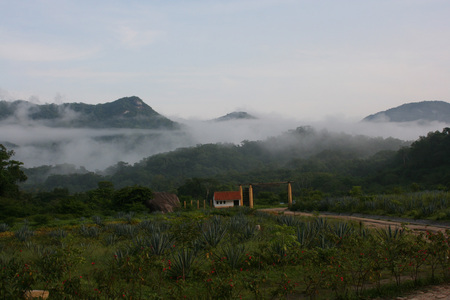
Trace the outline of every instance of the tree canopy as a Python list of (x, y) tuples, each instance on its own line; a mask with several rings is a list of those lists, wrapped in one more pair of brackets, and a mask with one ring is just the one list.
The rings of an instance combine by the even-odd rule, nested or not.
[(25, 181), (28, 178), (20, 168), (20, 166), (24, 163), (10, 159), (14, 155), (14, 151), (10, 150), (9, 151), (0, 143), (0, 196), (13, 196), (17, 194), (19, 190), (17, 183)]

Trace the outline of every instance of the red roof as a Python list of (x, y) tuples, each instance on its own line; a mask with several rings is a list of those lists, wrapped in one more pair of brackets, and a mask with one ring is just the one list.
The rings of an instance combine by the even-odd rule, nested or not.
[(224, 201), (229, 200), (239, 200), (241, 199), (241, 195), (239, 191), (227, 191), (223, 192), (215, 192), (214, 195), (214, 200)]

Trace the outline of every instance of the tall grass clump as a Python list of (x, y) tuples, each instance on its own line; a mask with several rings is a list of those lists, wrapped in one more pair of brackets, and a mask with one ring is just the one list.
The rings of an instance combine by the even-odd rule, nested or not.
[(31, 230), (27, 224), (24, 224), (23, 226), (16, 231), (15, 230), (14, 235), (19, 241), (23, 242), (27, 241), (30, 237), (34, 235), (34, 231)]

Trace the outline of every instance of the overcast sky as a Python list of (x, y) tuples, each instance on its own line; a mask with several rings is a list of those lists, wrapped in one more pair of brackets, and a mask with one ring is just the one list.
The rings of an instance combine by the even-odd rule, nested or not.
[(110, 102), (125, 96), (137, 95), (157, 111), (170, 117), (209, 119), (237, 110), (261, 113), (273, 113), (292, 118), (313, 120), (333, 116), (358, 119), (370, 114), (406, 103), (427, 100), (450, 100), (450, 0), (241, 0), (203, 1), (73, 0), (0, 0), (0, 100), (22, 99), (42, 103), (83, 102), (92, 104)]

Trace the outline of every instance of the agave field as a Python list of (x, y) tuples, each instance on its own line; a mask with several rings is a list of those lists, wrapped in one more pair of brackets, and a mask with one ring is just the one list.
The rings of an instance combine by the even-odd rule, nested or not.
[(364, 196), (364, 195), (341, 197), (331, 197), (315, 199), (313, 198), (303, 199), (294, 205), (293, 210), (310, 211), (326, 211), (344, 213), (365, 213), (375, 215), (385, 215), (420, 219), (445, 220), (450, 220), (450, 193), (446, 191), (424, 191), (424, 192), (384, 195)]
[(114, 218), (97, 216), (89, 219), (78, 220), (79, 224), (35, 228), (26, 222), (11, 229), (5, 224), (0, 225), (0, 299), (19, 299), (28, 290), (36, 289), (49, 291), (49, 299), (276, 299), (292, 297), (292, 299), (359, 299), (398, 293), (407, 288), (447, 280), (450, 274), (449, 248), (450, 234), (439, 232), (414, 233), (405, 228), (368, 229), (357, 223), (341, 222), (318, 217), (306, 218), (265, 213), (245, 208), (235, 208), (224, 210), (180, 211), (169, 214), (150, 214), (144, 215), (122, 214)]

